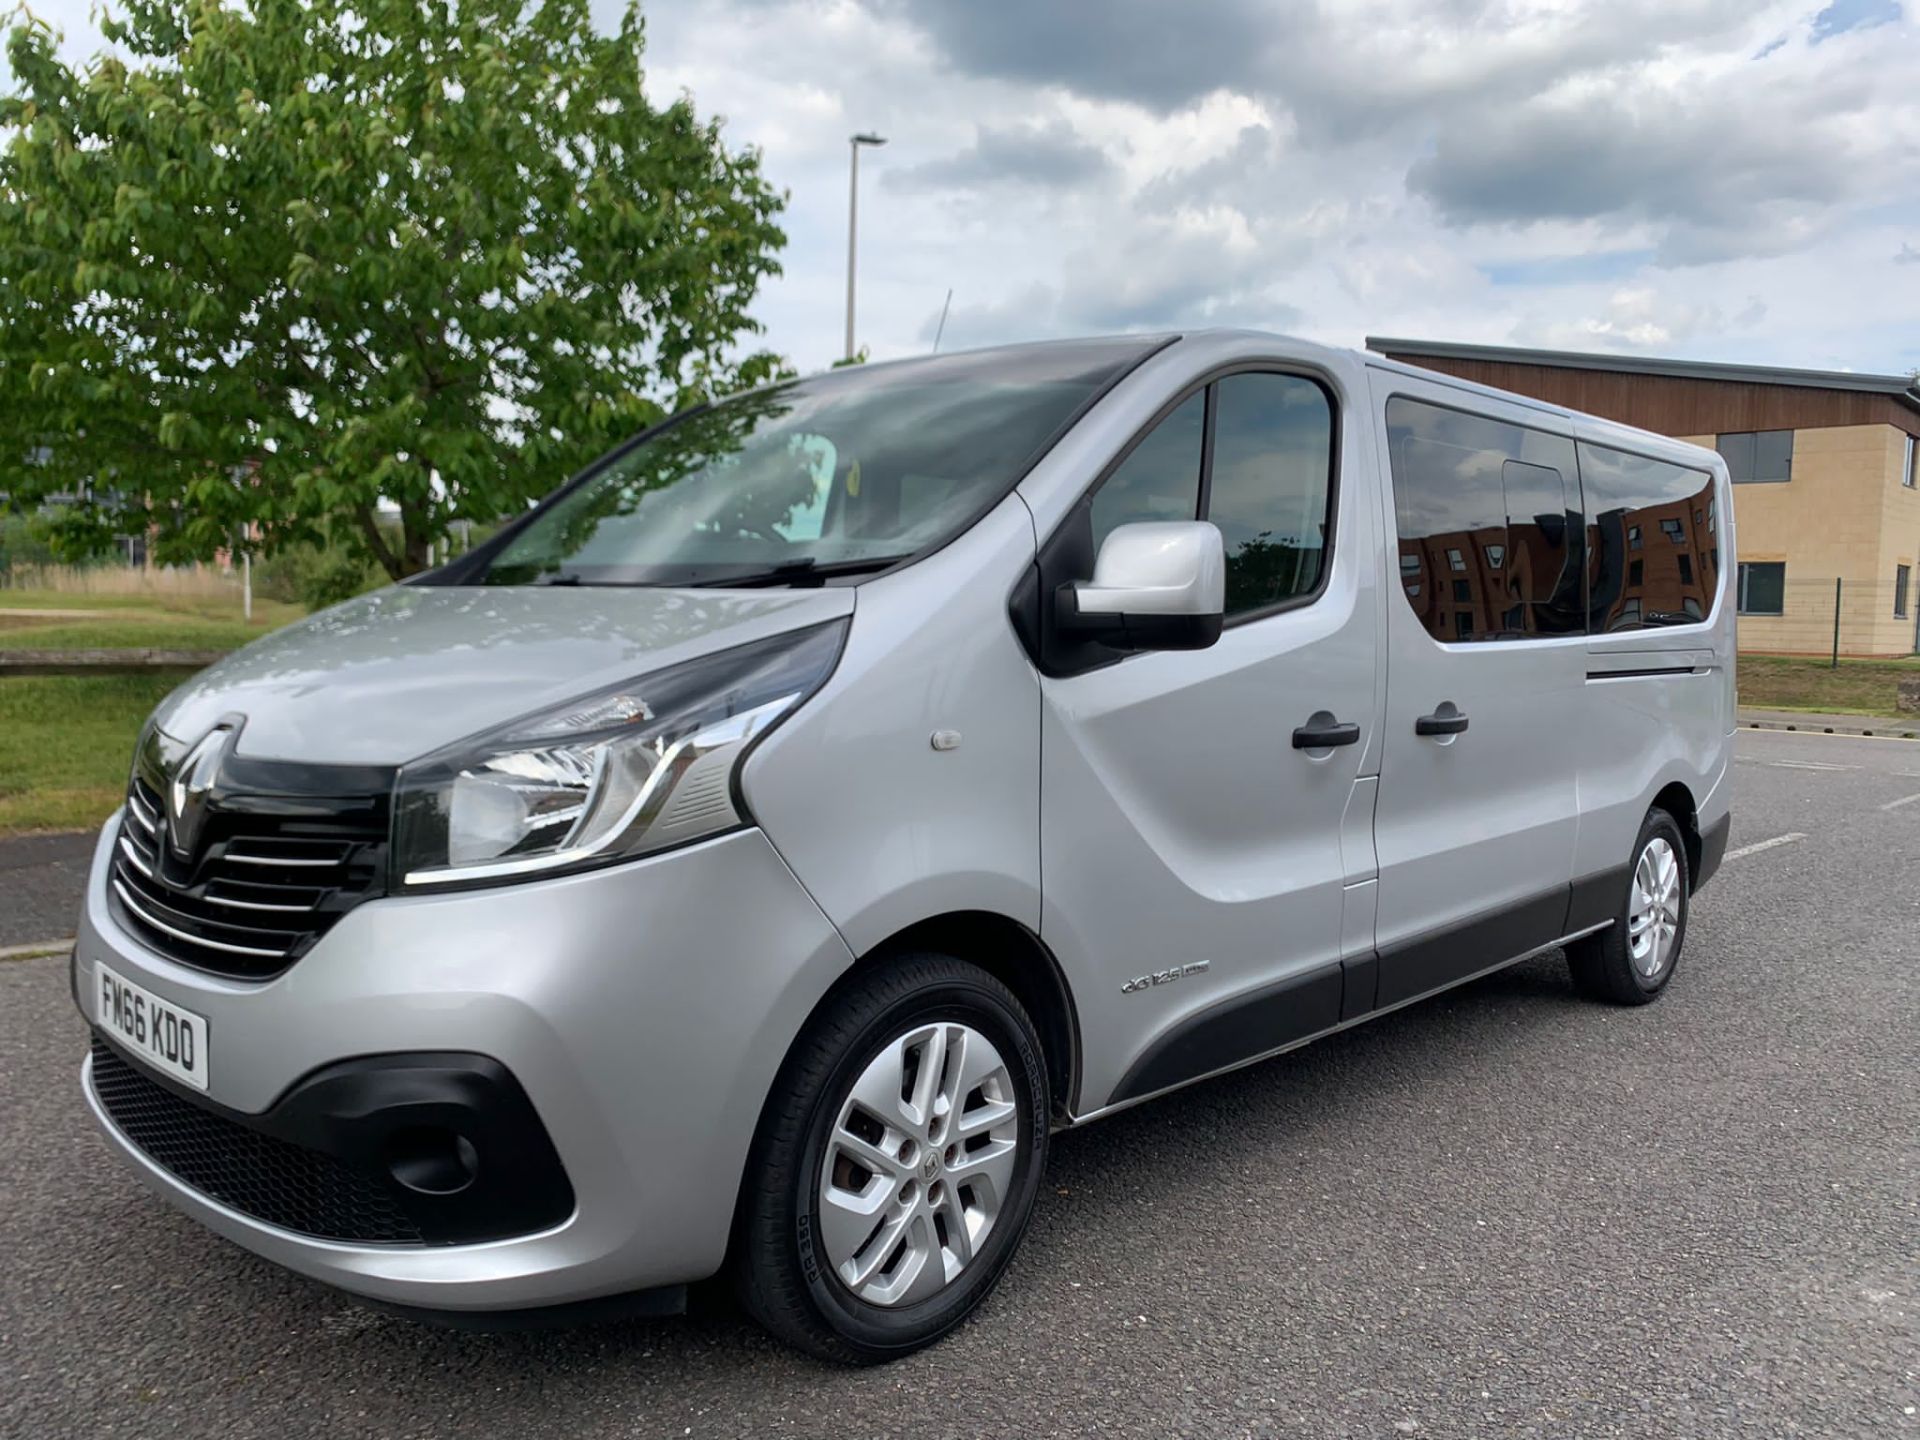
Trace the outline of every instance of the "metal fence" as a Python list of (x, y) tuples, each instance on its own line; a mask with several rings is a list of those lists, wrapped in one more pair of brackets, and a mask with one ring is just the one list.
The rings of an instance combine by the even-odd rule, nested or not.
[(1905, 656), (1920, 650), (1920, 600), (1916, 599), (1912, 574), (1880, 583), (1837, 577), (1813, 578), (1781, 574), (1782, 567), (1743, 563), (1738, 579), (1739, 647), (1744, 652), (1825, 656), (1835, 663), (1842, 658)]

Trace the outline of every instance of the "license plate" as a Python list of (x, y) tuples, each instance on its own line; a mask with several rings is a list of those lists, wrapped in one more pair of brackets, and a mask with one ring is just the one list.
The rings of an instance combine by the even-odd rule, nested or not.
[(105, 965), (97, 966), (98, 1022), (136, 1056), (164, 1072), (200, 1090), (206, 1090), (208, 1058), (206, 1020), (121, 977)]

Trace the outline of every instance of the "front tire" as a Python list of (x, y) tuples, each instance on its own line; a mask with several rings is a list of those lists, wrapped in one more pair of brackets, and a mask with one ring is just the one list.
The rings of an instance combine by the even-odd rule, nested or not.
[(744, 1306), (776, 1336), (824, 1358), (855, 1364), (877, 1363), (912, 1353), (951, 1332), (984, 1298), (1008, 1264), (1028, 1223), (1044, 1170), (1050, 1101), (1039, 1037), (1013, 993), (986, 973), (953, 957), (921, 954), (901, 958), (855, 979), (811, 1025), (783, 1066), (757, 1136), (742, 1198), (733, 1280)]
[(1625, 1005), (1646, 1005), (1663, 993), (1679, 963), (1686, 934), (1692, 877), (1684, 837), (1675, 818), (1659, 807), (1648, 813), (1636, 840), (1619, 909), (1612, 926), (1568, 945), (1567, 955), (1574, 986), (1589, 998)]

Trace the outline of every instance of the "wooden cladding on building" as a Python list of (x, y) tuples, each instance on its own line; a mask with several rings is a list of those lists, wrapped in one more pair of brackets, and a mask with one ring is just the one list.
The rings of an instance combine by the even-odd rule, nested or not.
[(1883, 423), (1920, 437), (1920, 416), (1892, 396), (1874, 392), (1656, 375), (1402, 353), (1386, 351), (1390, 358), (1663, 434), (1685, 436), (1782, 429), (1796, 430)]

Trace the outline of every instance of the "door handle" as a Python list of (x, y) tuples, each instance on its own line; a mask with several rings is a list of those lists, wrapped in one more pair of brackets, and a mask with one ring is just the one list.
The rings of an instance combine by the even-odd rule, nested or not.
[(1419, 736), (1453, 736), (1464, 732), (1470, 727), (1466, 714), (1455, 712), (1443, 714), (1437, 712), (1416, 718), (1415, 733)]
[(1337, 747), (1358, 743), (1362, 728), (1354, 722), (1341, 723), (1330, 719), (1323, 723), (1312, 721), (1292, 731), (1292, 748), (1305, 750)]

